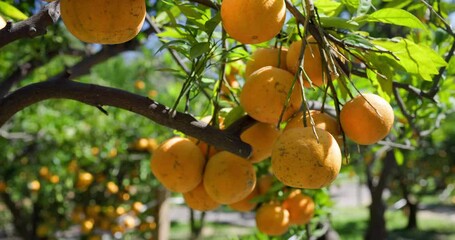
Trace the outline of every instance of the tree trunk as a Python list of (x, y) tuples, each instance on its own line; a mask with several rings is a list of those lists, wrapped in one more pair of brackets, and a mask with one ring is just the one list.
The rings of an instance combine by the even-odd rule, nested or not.
[(170, 192), (162, 186), (158, 186), (155, 191), (156, 195), (157, 203), (154, 214), (155, 216), (156, 228), (154, 232), (154, 239), (161, 240), (165, 240), (169, 239), (170, 228), (169, 207), (169, 200)]
[[(385, 205), (383, 202), (381, 197), (377, 198), (378, 197), (372, 197), (372, 202), (369, 208), (370, 215), (370, 219), (365, 239), (370, 240), (381, 240), (386, 239), (387, 235), (386, 225), (385, 220), (384, 213), (385, 215)], [(380, 194), (382, 197), (382, 192)]]
[(418, 204), (414, 202), (410, 201), (408, 201), (407, 204), (409, 211), (408, 222), (406, 228), (407, 230), (418, 229), (417, 220)]
[(393, 150), (389, 149), (384, 149), (384, 151), (387, 151), (385, 157), (382, 170), (376, 185), (374, 184), (373, 177), (371, 171), (372, 164), (368, 164), (366, 172), (367, 172), (367, 178), (368, 186), (370, 191), (372, 202), (369, 208), (370, 216), (367, 231), (365, 237), (366, 240), (380, 240), (387, 239), (387, 232), (385, 218), (385, 214), (386, 206), (382, 198), (385, 189), (393, 169), (396, 165), (396, 161)]

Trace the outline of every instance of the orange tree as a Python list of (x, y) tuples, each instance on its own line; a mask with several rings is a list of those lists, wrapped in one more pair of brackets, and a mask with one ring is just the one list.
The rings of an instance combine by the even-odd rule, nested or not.
[[(366, 238), (385, 238), (384, 206), (381, 196), (396, 160), (390, 156), (390, 149), (417, 146), (424, 129), (430, 129), (431, 122), (421, 116), (437, 116), (443, 108), (451, 108), (450, 84), (444, 84), (450, 78), (455, 35), (446, 19), (450, 4), (423, 1), (357, 1), (313, 0), (299, 1), (282, 0), (268, 1), (227, 0), (218, 3), (209, 0), (171, 1), (133, 1), (125, 6), (117, 2), (60, 0), (43, 5), (41, 10), (34, 9), (35, 1), (3, 2), (1, 16), (18, 21), (9, 21), (0, 31), (0, 47), (6, 51), (3, 57), (0, 109), (0, 125), (6, 126), (18, 112), (47, 99), (71, 99), (97, 108), (104, 113), (109, 113), (104, 107), (111, 106), (132, 112), (197, 139), (195, 144), (208, 143), (210, 147), (222, 152), (210, 157), (209, 151), (202, 152), (209, 167), (215, 158), (219, 167), (227, 169), (219, 176), (242, 181), (248, 191), (230, 192), (232, 187), (220, 181), (212, 181), (209, 173), (199, 171), (207, 194), (213, 198), (224, 188), (222, 204), (231, 204), (252, 192), (258, 178), (268, 175), (269, 166), (277, 178), (264, 196), (255, 199), (274, 211), (282, 211), (281, 225), (289, 224), (289, 214), (282, 203), (290, 194), (290, 188), (303, 188), (306, 194), (314, 195), (318, 209), (323, 209), (325, 202), (318, 201), (318, 194), (335, 179), (340, 169), (342, 154), (345, 164), (349, 164), (350, 144), (380, 144), (387, 152), (380, 181), (368, 180), (373, 198), (370, 226)], [(167, 48), (177, 64), (161, 70), (177, 78), (181, 89), (173, 101), (160, 102), (120, 87), (96, 84), (89, 80), (81, 81), (94, 65), (125, 51), (144, 48), (157, 54)], [(259, 122), (272, 125), (281, 132), (288, 119), (302, 114), (301, 127), (285, 131), (261, 161), (254, 166), (259, 176), (245, 172), (245, 177), (221, 175), (235, 170), (237, 161), (247, 169), (253, 168), (237, 158), (247, 161), (258, 153), (258, 147), (242, 139), (241, 133)], [(23, 83), (24, 75), (32, 74), (50, 58), (59, 57), (62, 53), (80, 56), (64, 69), (30, 83)], [(331, 132), (310, 113), (311, 108), (331, 114), (338, 125), (337, 134)], [(307, 225), (306, 229), (300, 226), (271, 235), (311, 233), (312, 226)], [(184, 169), (179, 169), (181, 158), (175, 157), (172, 176), (186, 178)], [(261, 48), (279, 49), (277, 53), (256, 58), (252, 53)], [(246, 60), (260, 62), (249, 75), (244, 75), (243, 64)], [(163, 144), (159, 151), (168, 152), (179, 146)], [(210, 123), (197, 120), (194, 116), (212, 116)], [(305, 176), (297, 174), (310, 167), (315, 169)], [(411, 139), (408, 144), (403, 144), (404, 139)], [(308, 154), (315, 158), (307, 162)], [(19, 54), (28, 51), (36, 54)], [(316, 215), (323, 216), (324, 210)]]

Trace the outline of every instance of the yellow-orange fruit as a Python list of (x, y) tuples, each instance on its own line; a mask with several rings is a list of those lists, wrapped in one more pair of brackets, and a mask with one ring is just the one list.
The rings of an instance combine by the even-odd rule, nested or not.
[(39, 181), (35, 180), (32, 181), (27, 184), (29, 185), (27, 185), (29, 190), (34, 191), (39, 191), (41, 187), (41, 185)]
[(221, 17), (223, 26), (227, 33), (234, 39), (244, 44), (254, 44), (268, 41), (277, 35), (283, 27), (286, 15), (286, 8), (284, 0), (223, 0), (221, 4)]
[(310, 197), (301, 193), (301, 190), (293, 190), (283, 202), (283, 207), (289, 211), (290, 217), (290, 224), (301, 225), (308, 224), (311, 219), (314, 215), (315, 205), (313, 199)]
[[(341, 133), (339, 125), (336, 119), (326, 113), (323, 113), (317, 110), (311, 110), (309, 115), (308, 112), (305, 112), (305, 116), (307, 127), (311, 127), (310, 119), (310, 115), (312, 117), (316, 127), (328, 131), (336, 139)], [(303, 113), (302, 111), (297, 114), (290, 120), (288, 122), (284, 130), (285, 131), (289, 129), (300, 127), (304, 127), (303, 120)]]
[(260, 194), (264, 194), (267, 193), (272, 186), (274, 181), (274, 176), (270, 174), (266, 174), (268, 175), (263, 175), (259, 177), (257, 181), (259, 192)]
[(208, 195), (217, 202), (224, 204), (230, 204), (241, 200), (249, 195), (253, 190), (256, 184), (256, 175), (252, 164), (247, 160), (226, 151), (221, 151), (210, 158), (206, 166), (203, 179), (203, 184)]
[[(279, 123), (278, 122), (282, 111), (287, 99), (289, 90), (291, 89), (294, 78), (289, 72), (272, 66), (266, 66), (252, 73), (247, 79), (240, 95), (240, 104), (249, 115), (258, 121), (273, 124)], [(282, 120), (285, 121), (300, 108), (302, 102), (300, 86), (296, 83), (294, 87)]]
[(247, 77), (257, 70), (263, 67), (267, 66), (271, 66), (286, 70), (287, 70), (286, 59), (287, 54), (288, 50), (285, 48), (259, 48), (253, 53), (250, 60), (246, 64), (245, 72), (245, 76)]
[(265, 203), (257, 210), (255, 220), (256, 218), (256, 225), (259, 230), (260, 231), (268, 235), (274, 236), (278, 236), (283, 234), (287, 232), (290, 224), (289, 221), (289, 212), (281, 205), (277, 203)]
[(279, 181), (288, 186), (297, 188), (318, 189), (329, 185), (337, 176), (341, 168), (342, 156), (340, 149), (336, 141), (331, 134), (324, 130), (315, 128), (319, 141), (314, 134), (312, 128), (298, 128), (290, 129), (282, 133), (274, 145), (272, 152), (272, 159), (271, 163), (272, 171)]
[[(321, 55), (320, 50), (318, 44), (313, 37), (308, 37), (304, 52), (304, 57), (303, 68), (306, 73), (310, 79), (313, 85), (317, 86), (321, 86), (324, 84), (323, 75), (323, 71), (321, 59)], [(299, 60), (302, 44), (302, 40), (299, 40), (292, 43), (289, 47), (287, 58), (287, 67), (290, 72), (294, 74), (298, 71), (299, 65)], [(302, 73), (303, 82), (305, 87), (310, 87), (310, 85), (304, 74)]]
[(0, 181), (0, 193), (1, 193), (5, 192), (7, 188), (7, 184), (3, 181)]
[(195, 210), (204, 211), (208, 211), (213, 210), (219, 207), (221, 205), (220, 204), (212, 199), (207, 193), (204, 187), (204, 185), (202, 181), (196, 188), (188, 192), (183, 194), (184, 199), (187, 205), (191, 208)]
[(77, 38), (84, 42), (106, 44), (119, 44), (130, 40), (138, 34), (142, 27), (146, 13), (146, 6), (144, 0), (131, 0), (127, 1), (121, 0), (92, 0), (88, 1), (74, 0), (61, 0), (60, 5), (60, 9), (62, 20), (69, 31)]
[(86, 188), (93, 182), (94, 178), (92, 174), (88, 172), (79, 172), (76, 184), (76, 187), (79, 189), (84, 189)]
[(247, 212), (252, 210), (257, 206), (257, 202), (253, 201), (253, 199), (259, 195), (259, 192), (258, 187), (255, 187), (253, 191), (245, 198), (237, 202), (230, 204), (229, 203), (229, 207), (236, 211)]
[(393, 109), (387, 101), (378, 95), (368, 93), (366, 94), (359, 95), (345, 104), (341, 111), (340, 116), (341, 125), (346, 135), (353, 141), (358, 144), (364, 145), (373, 144), (379, 141), (388, 135), (392, 127), (394, 120), (394, 114)]
[(272, 147), (274, 143), (280, 134), (280, 132), (273, 124), (263, 123), (260, 122), (255, 124), (243, 132), (240, 136), (241, 140), (251, 145), (252, 149), (252, 154), (249, 160), (253, 163), (261, 162), (271, 156)]
[(205, 162), (205, 158), (198, 146), (188, 139), (180, 137), (174, 137), (169, 139), (160, 145), (155, 151), (152, 156), (151, 163), (151, 169), (156, 178), (167, 188), (172, 191), (184, 193), (194, 189), (201, 181)]

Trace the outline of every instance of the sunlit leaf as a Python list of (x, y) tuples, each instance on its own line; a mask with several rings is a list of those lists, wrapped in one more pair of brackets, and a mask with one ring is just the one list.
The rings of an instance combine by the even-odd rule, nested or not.
[(385, 8), (377, 11), (363, 18), (360, 18), (356, 21), (361, 22), (379, 22), (389, 24), (393, 24), (395, 25), (408, 27), (412, 28), (425, 29), (425, 25), (415, 16), (409, 12), (401, 9), (389, 8)]
[(398, 64), (400, 64), (408, 73), (413, 74), (419, 75), (423, 79), (428, 81), (432, 79), (432, 75), (435, 75), (439, 73), (439, 68), (445, 66), (447, 64), (442, 57), (439, 56), (435, 51), (428, 47), (423, 45), (419, 45), (415, 43), (410, 40), (401, 38), (394, 38), (393, 41), (386, 41), (374, 40), (373, 43), (386, 49), (390, 51), (399, 58)]
[(4, 17), (13, 19), (14, 20), (24, 20), (28, 18), (25, 14), (16, 8), (12, 5), (3, 1), (0, 1), (0, 15), (4, 16)]

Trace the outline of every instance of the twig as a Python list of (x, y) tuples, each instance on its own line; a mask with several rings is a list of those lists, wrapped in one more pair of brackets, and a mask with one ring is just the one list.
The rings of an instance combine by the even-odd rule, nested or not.
[(9, 22), (6, 27), (0, 30), (0, 48), (16, 40), (23, 38), (31, 38), (43, 35), (47, 32), (47, 27), (55, 23), (59, 19), (60, 15), (59, 1), (55, 1), (44, 6), (44, 7), (41, 11), (25, 20), (20, 22), (14, 23)]

